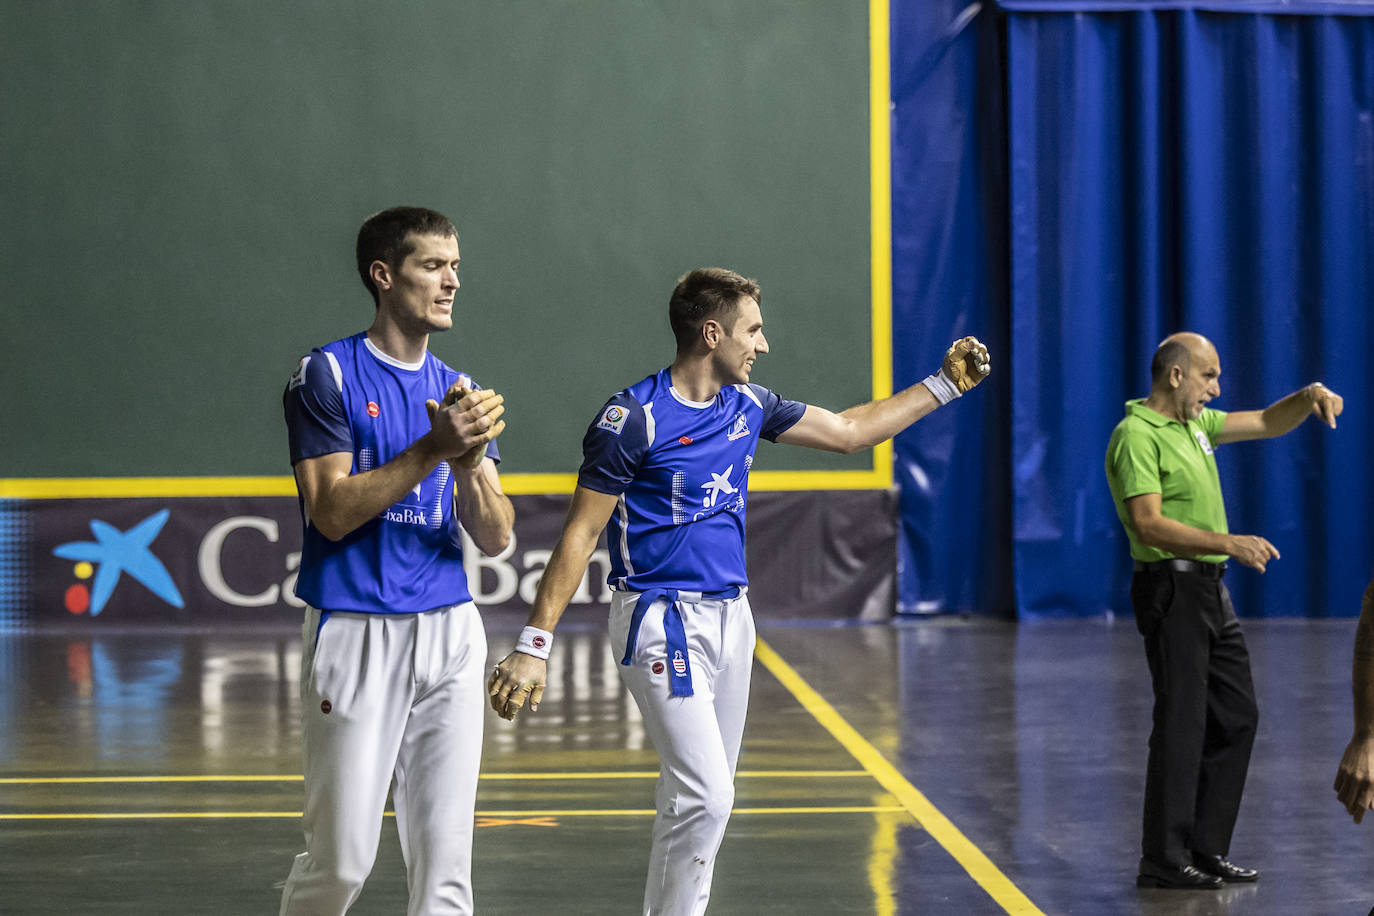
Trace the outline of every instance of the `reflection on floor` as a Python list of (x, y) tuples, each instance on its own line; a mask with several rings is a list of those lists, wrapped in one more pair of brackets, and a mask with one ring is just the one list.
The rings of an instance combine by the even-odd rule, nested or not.
[[(945, 619), (863, 626), (759, 624), (762, 638), (883, 760), (892, 765), (991, 863), (992, 870), (1045, 914), (1106, 914), (1361, 914), (1374, 904), (1374, 824), (1354, 825), (1335, 801), (1330, 782), (1350, 729), (1349, 661), (1354, 621), (1247, 621), (1262, 720), (1232, 858), (1264, 870), (1260, 883), (1212, 892), (1136, 891), (1134, 883), (1150, 692), (1139, 640), (1130, 623), (1078, 622), (1026, 625)], [(0, 635), (0, 912), (18, 914), (274, 913), (282, 881), (299, 846), (298, 633), (256, 633), (60, 633)], [(488, 718), (474, 873), (479, 913), (607, 914), (639, 911), (656, 764), (635, 709), (618, 683), (615, 658), (599, 628), (574, 627), (560, 634), (544, 707), (514, 725)], [(735, 810), (717, 867), (711, 914), (998, 914), (1010, 908), (960, 865), (937, 829), (928, 830), (767, 668), (757, 665)], [(379, 860), (353, 914), (394, 914), (404, 909), (405, 883), (393, 821), (387, 820)], [(520, 622), (495, 619), (489, 626), (493, 656), (507, 651)]]

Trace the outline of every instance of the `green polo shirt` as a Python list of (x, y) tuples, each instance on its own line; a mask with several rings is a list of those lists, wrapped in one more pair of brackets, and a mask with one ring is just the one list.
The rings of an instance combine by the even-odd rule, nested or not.
[[(1161, 515), (1201, 530), (1224, 533), (1229, 531), (1213, 449), (1226, 417), (1225, 411), (1204, 408), (1199, 417), (1184, 423), (1166, 417), (1143, 405), (1143, 398), (1126, 402), (1126, 415), (1114, 429), (1108, 444), (1105, 466), (1106, 474), (1116, 510), (1129, 538), (1132, 558), (1146, 562), (1169, 558), (1176, 555), (1139, 543), (1124, 502), (1140, 494), (1161, 493)], [(1227, 560), (1227, 555), (1200, 555), (1195, 559), (1217, 563)]]

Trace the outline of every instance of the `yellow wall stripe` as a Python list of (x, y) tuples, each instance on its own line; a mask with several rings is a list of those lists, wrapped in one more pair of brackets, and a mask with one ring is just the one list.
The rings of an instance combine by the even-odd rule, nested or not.
[[(874, 401), (892, 394), (891, 341), (892, 285), (891, 252), (890, 87), (889, 0), (870, 0), (869, 11), (870, 179), (871, 339), (872, 388)], [(889, 440), (872, 449), (874, 475), (879, 479), (872, 486), (881, 488), (892, 485), (892, 446)]]
[(892, 794), (921, 825), (1008, 914), (1045, 916), (971, 841), (864, 738), (839, 715), (837, 711), (760, 638), (756, 648), (756, 657), (794, 696), (813, 717), (872, 774), (882, 787)]
[[(292, 476), (262, 477), (143, 477), (107, 478), (0, 478), (0, 499), (147, 498), (297, 496)], [(874, 469), (859, 471), (757, 471), (750, 474), (750, 490), (757, 491), (835, 490), (884, 488), (891, 485), (891, 468), (888, 460), (886, 475)], [(500, 478), (505, 492), (516, 495), (572, 493), (576, 483), (576, 474), (510, 474)]]

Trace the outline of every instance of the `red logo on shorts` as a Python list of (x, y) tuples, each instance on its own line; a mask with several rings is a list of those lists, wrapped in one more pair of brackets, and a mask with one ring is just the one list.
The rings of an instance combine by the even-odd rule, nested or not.
[(332, 709), (332, 706), (329, 700), (326, 699), (321, 702), (321, 712), (326, 715), (330, 713)]
[(682, 436), (679, 440), (680, 443), (684, 445), (690, 445), (694, 440), (690, 437), (686, 436)]
[(532, 645), (536, 648), (541, 649), (545, 647), (546, 641), (544, 637), (540, 635), (535, 635), (532, 640)]
[(373, 401), (369, 401), (366, 406), (366, 410), (369, 416), (374, 418), (378, 416), (380, 411), (378, 404)]
[(659, 675), (663, 673), (665, 669), (664, 663), (660, 661), (656, 661), (651, 665), (651, 670), (654, 675)]

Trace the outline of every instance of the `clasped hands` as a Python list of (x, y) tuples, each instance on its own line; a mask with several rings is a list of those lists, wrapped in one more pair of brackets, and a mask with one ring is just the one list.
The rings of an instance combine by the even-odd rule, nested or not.
[(490, 389), (472, 390), (462, 382), (455, 382), (445, 394), (441, 402), (430, 399), (425, 402), (431, 425), (431, 432), (436, 444), (455, 467), (476, 470), (485, 455), (487, 444), (499, 436), (506, 426), (505, 421), (500, 419), (505, 410), (503, 397)]

